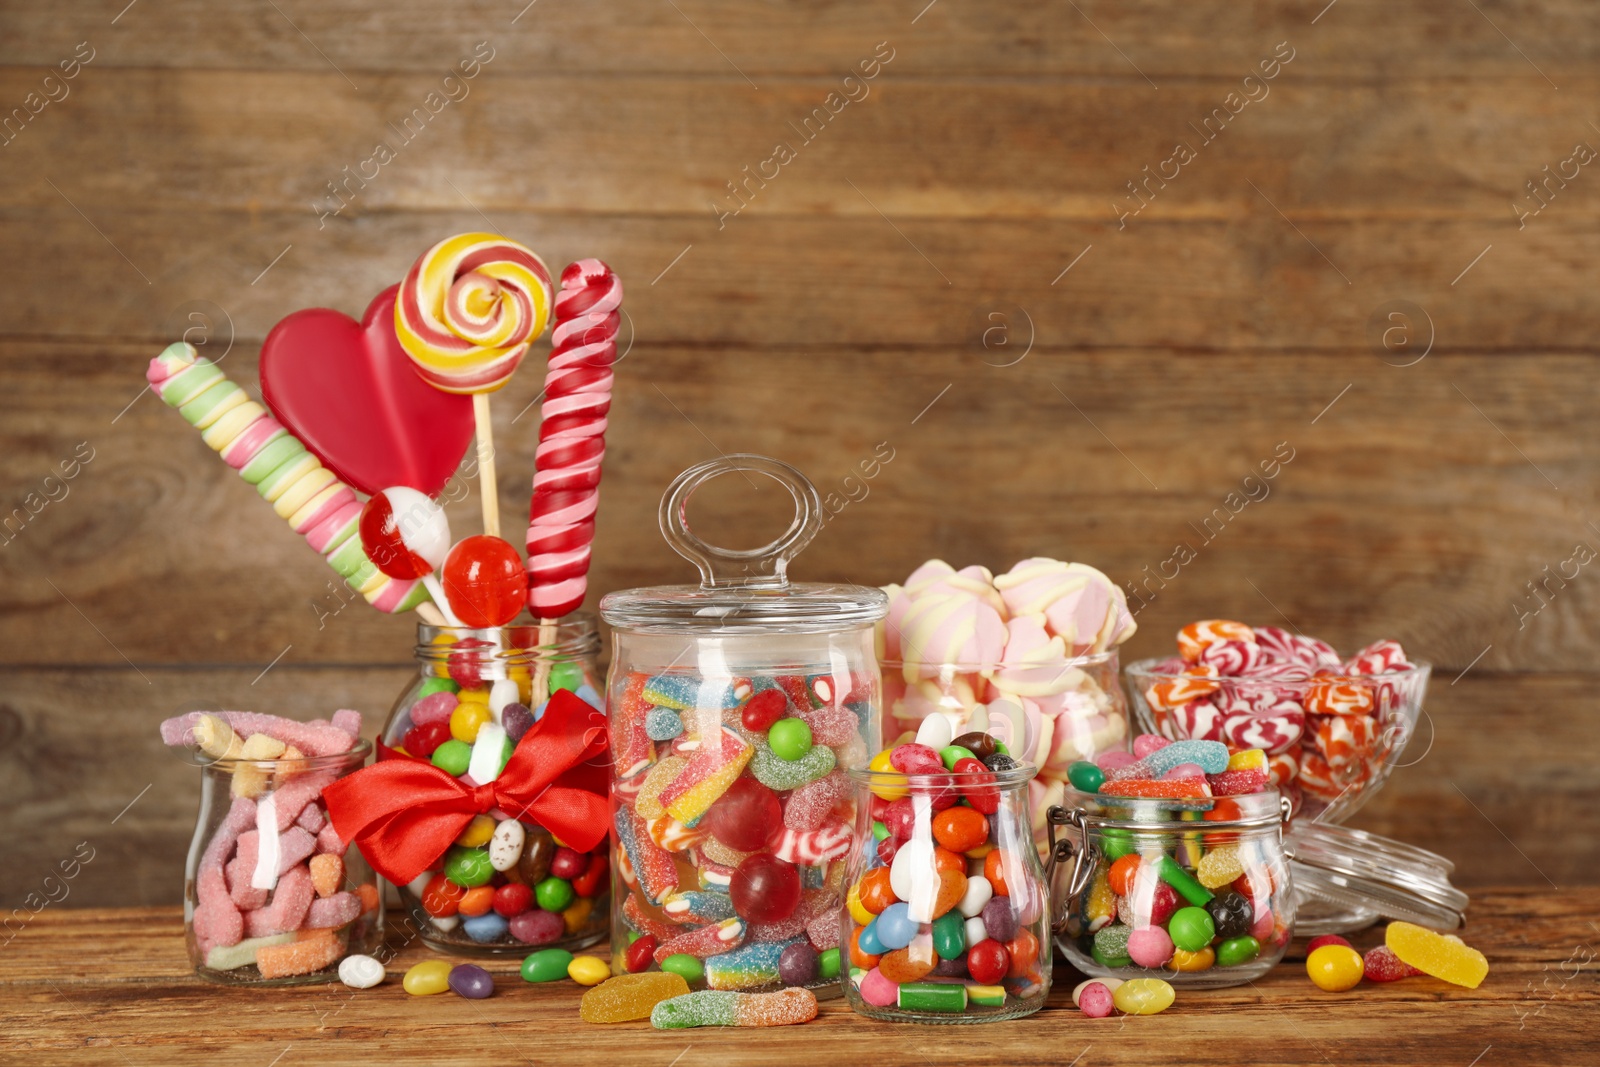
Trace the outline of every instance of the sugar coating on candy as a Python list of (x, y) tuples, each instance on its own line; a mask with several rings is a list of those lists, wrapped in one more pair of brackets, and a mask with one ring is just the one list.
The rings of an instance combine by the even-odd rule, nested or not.
[(1368, 981), (1389, 982), (1424, 974), (1424, 972), (1404, 962), (1386, 945), (1380, 945), (1368, 950), (1364, 957), (1364, 976)]
[(661, 940), (654, 954), (655, 959), (658, 964), (672, 955), (685, 954), (701, 959), (726, 953), (743, 943), (747, 930), (745, 923), (736, 917), (718, 923), (686, 931), (670, 928), (672, 933), (665, 939)]
[(1114, 959), (1128, 955), (1128, 941), (1132, 932), (1131, 927), (1118, 923), (1103, 927), (1094, 934), (1094, 946), (1105, 958)]
[(192, 923), (197, 942), (202, 951), (209, 951), (212, 947), (235, 945), (245, 937), (243, 916), (231, 898), (227, 886), (224, 863), (243, 832), (255, 824), (257, 804), (248, 798), (237, 797), (204, 851), (197, 872), (197, 904)]
[(677, 869), (672, 857), (650, 838), (647, 828), (635, 811), (624, 806), (618, 808), (614, 820), (618, 838), (646, 896), (654, 903), (658, 903), (678, 887)]
[(700, 891), (688, 891), (669, 894), (660, 905), (663, 914), (674, 923), (687, 924), (703, 924), (719, 922), (734, 917), (734, 908), (730, 897), (724, 893)]
[(1237, 845), (1222, 845), (1208, 850), (1201, 858), (1196, 868), (1196, 876), (1201, 885), (1213, 890), (1229, 885), (1244, 874), (1244, 868)]
[(817, 829), (798, 834), (793, 829), (785, 829), (774, 853), (787, 862), (805, 865), (820, 865), (839, 858), (847, 854), (854, 839), (853, 829), (842, 819), (833, 817)]
[(678, 712), (669, 708), (659, 707), (653, 709), (645, 716), (645, 733), (654, 741), (660, 742), (673, 740), (684, 733), (684, 724)]
[(817, 830), (851, 793), (851, 783), (842, 770), (837, 767), (824, 776), (795, 790), (784, 803), (783, 816), (785, 827), (798, 832)]
[(1258, 793), (1264, 790), (1268, 781), (1268, 772), (1264, 769), (1245, 769), (1243, 770), (1229, 770), (1217, 775), (1206, 775), (1206, 781), (1213, 796), (1237, 796)]
[(709, 956), (705, 960), (706, 980), (708, 987), (714, 990), (740, 990), (775, 984), (778, 980), (778, 967), (783, 951), (788, 945), (784, 942), (752, 942), (732, 951)]
[(308, 908), (304, 926), (309, 929), (342, 927), (356, 919), (362, 913), (362, 902), (359, 896), (353, 892), (343, 891), (324, 899), (313, 900)]
[(1190, 740), (1179, 740), (1153, 751), (1148, 755), (1130, 764), (1110, 770), (1107, 776), (1113, 779), (1138, 778), (1158, 779), (1180, 765), (1190, 763), (1199, 765), (1206, 774), (1219, 774), (1227, 770), (1229, 755), (1226, 745), (1216, 741)]
[(723, 728), (713, 736), (705, 738), (689, 759), (683, 770), (660, 794), (660, 800), (667, 813), (687, 824), (693, 824), (723, 795), (752, 759), (752, 746), (733, 731)]
[(839, 947), (841, 938), (840, 925), (837, 916), (830, 911), (824, 911), (813, 918), (806, 926), (806, 935), (809, 942), (818, 953)]
[(659, 1003), (651, 1013), (652, 1026), (662, 1029), (673, 1029), (706, 1026), (765, 1027), (802, 1024), (816, 1018), (818, 1011), (816, 996), (808, 989), (789, 988), (776, 992), (759, 994), (711, 991), (700, 991)]
[(645, 775), (634, 802), (635, 808), (641, 816), (647, 819), (659, 818), (667, 813), (659, 798), (661, 794), (678, 776), (688, 764), (688, 758), (674, 755), (666, 757), (653, 765)]
[(299, 936), (297, 932), (272, 935), (267, 937), (246, 939), (230, 946), (218, 946), (211, 949), (205, 956), (205, 966), (212, 970), (231, 970), (255, 964), (257, 950), (266, 946), (282, 944), (295, 940)]
[(798, 760), (785, 760), (774, 753), (764, 738), (757, 737), (754, 744), (754, 754), (750, 761), (751, 773), (764, 785), (777, 792), (798, 789), (827, 775), (836, 766), (837, 758), (832, 749), (821, 745), (814, 746)]
[(224, 723), (237, 735), (266, 734), (288, 745), (293, 745), (307, 756), (337, 755), (349, 752), (357, 740), (356, 736), (324, 720), (304, 722), (267, 714), (239, 711), (196, 711), (169, 718), (162, 722), (160, 729), (163, 742), (171, 747), (195, 743), (197, 729), (203, 718), (211, 717)]
[(1385, 943), (1398, 959), (1430, 976), (1467, 988), (1477, 988), (1488, 974), (1488, 964), (1485, 955), (1461, 942), (1413, 924), (1399, 921), (1389, 923), (1385, 936)]
[(668, 972), (646, 973), (619, 975), (589, 989), (583, 994), (580, 1004), (580, 1016), (586, 1023), (599, 1024), (632, 1021), (649, 1018), (657, 1004), (676, 997), (689, 995), (688, 982), (680, 975)]
[(332, 930), (318, 930), (290, 942), (262, 947), (256, 952), (256, 963), (262, 977), (268, 979), (313, 973), (333, 965), (344, 953), (344, 943)]
[(279, 880), (269, 905), (244, 914), (245, 929), (248, 936), (257, 937), (300, 929), (305, 923), (314, 895), (309, 870), (303, 866), (297, 866), (286, 872)]
[(813, 744), (823, 746), (836, 747), (844, 745), (857, 735), (859, 724), (855, 715), (846, 708), (837, 706), (818, 709), (797, 711), (794, 716), (807, 724), (811, 732)]

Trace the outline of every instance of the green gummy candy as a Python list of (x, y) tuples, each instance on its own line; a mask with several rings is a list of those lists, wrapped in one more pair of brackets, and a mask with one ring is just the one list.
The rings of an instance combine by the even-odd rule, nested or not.
[(1103, 953), (1097, 945), (1092, 947), (1091, 954), (1093, 959), (1102, 966), (1111, 969), (1118, 969), (1132, 966), (1131, 958), (1127, 955), (1109, 956)]
[(539, 983), (562, 980), (568, 978), (568, 967), (574, 958), (571, 952), (561, 949), (545, 949), (533, 953), (526, 957), (521, 966), (521, 976), (525, 981)]
[(1095, 932), (1094, 937), (1094, 945), (1097, 952), (1111, 958), (1128, 956), (1127, 946), (1132, 930), (1127, 925), (1120, 923), (1112, 923)]
[(574, 692), (583, 684), (584, 679), (581, 665), (572, 661), (560, 661), (551, 665), (548, 683), (548, 692), (552, 695), (559, 690), (566, 690)]
[(836, 757), (832, 749), (823, 745), (814, 746), (798, 760), (785, 760), (774, 753), (765, 738), (757, 737), (754, 745), (755, 751), (750, 764), (751, 773), (762, 784), (777, 792), (795, 789), (821, 778), (834, 769)]
[(702, 990), (663, 1001), (655, 1005), (650, 1016), (652, 1026), (659, 1029), (676, 1029), (706, 1026), (731, 1026), (736, 1024), (739, 993), (730, 991), (714, 991)]
[(1169, 856), (1163, 854), (1154, 861), (1160, 878), (1171, 886), (1190, 903), (1201, 907), (1213, 898), (1213, 894)]

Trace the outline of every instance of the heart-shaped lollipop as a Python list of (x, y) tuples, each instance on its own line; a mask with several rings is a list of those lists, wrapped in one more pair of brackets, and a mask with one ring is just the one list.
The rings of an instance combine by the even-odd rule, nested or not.
[(368, 495), (399, 485), (433, 496), (439, 492), (454, 473), (474, 436), (472, 398), (440, 391), (420, 378), (395, 334), (396, 285), (374, 298), (360, 323), (338, 311), (322, 308), (297, 311), (279, 322), (266, 337), (259, 360), (262, 395), (276, 417), (342, 480)]

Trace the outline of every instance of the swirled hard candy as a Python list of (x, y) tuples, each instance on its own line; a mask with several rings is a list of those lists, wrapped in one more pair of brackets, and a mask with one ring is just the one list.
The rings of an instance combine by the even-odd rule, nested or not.
[(1370, 644), (1352, 657), (1343, 667), (1347, 673), (1361, 675), (1372, 675), (1392, 673), (1413, 668), (1400, 644), (1396, 641), (1385, 639)]
[(1252, 643), (1256, 642), (1255, 632), (1246, 624), (1230, 620), (1201, 620), (1187, 625), (1180, 630), (1177, 640), (1179, 652), (1187, 662), (1194, 663), (1198, 661), (1202, 652), (1209, 646), (1232, 640)]
[(1313, 680), (1307, 688), (1304, 700), (1305, 709), (1311, 714), (1354, 716), (1369, 715), (1373, 712), (1375, 704), (1372, 689), (1365, 683), (1351, 679), (1334, 677)]
[(1247, 749), (1258, 748), (1269, 754), (1283, 753), (1301, 739), (1306, 724), (1305, 715), (1291, 712), (1279, 715), (1229, 714), (1224, 717), (1222, 725), (1223, 740), (1234, 748)]
[(1216, 668), (1218, 675), (1225, 677), (1249, 674), (1263, 659), (1263, 654), (1253, 639), (1249, 640), (1230, 639), (1210, 644), (1201, 649), (1197, 658), (1197, 664)]

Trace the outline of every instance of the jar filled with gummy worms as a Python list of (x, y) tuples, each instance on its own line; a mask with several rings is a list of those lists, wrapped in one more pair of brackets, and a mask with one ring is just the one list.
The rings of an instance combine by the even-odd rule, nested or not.
[(1233, 986), (1257, 979), (1281, 959), (1292, 936), (1296, 899), (1281, 831), (1290, 806), (1273, 788), (1260, 793), (1214, 798), (1115, 797), (1067, 789), (1064, 805), (1050, 810), (1056, 943), (1069, 962), (1089, 976), (1125, 978), (1148, 977), (1196, 988)]
[[(552, 624), (527, 623), (486, 630), (418, 625), (417, 674), (393, 708), (380, 737), (378, 759), (411, 758), (426, 760), (469, 785), (478, 786), (500, 775), (515, 745), (541, 717), (551, 695), (565, 688), (598, 710), (603, 707), (597, 661), (599, 638), (595, 616), (578, 612)], [(525, 954), (533, 947), (582, 948), (605, 935), (609, 905), (609, 861), (605, 842), (586, 852), (571, 849), (526, 812), (519, 818), (497, 809), (475, 816), (441, 857), (408, 885), (397, 886), (404, 910), (414, 919), (423, 941), (435, 950), (474, 954)]]
[[(857, 821), (856, 792), (845, 770), (864, 765), (879, 745), (881, 699), (872, 628), (888, 609), (883, 592), (862, 586), (791, 583), (786, 567), (820, 529), (821, 505), (814, 485), (789, 464), (756, 455), (732, 455), (689, 468), (674, 481), (663, 497), (659, 523), (669, 545), (699, 568), (701, 584), (644, 588), (612, 593), (601, 600), (601, 615), (615, 632), (608, 698), (613, 784), (613, 969), (618, 974), (661, 969), (680, 974), (695, 988), (760, 991), (795, 986), (837, 991), (842, 968), (838, 916)], [(794, 503), (794, 517), (785, 533), (762, 549), (733, 551), (706, 544), (688, 528), (688, 499), (705, 481), (733, 472), (778, 483)]]
[[(847, 894), (840, 921), (849, 967), (842, 986), (853, 1010), (879, 1020), (933, 1023), (975, 1023), (1017, 1018), (1040, 1010), (1049, 992), (1051, 976), (1048, 888), (1031, 829), (1028, 786), (1036, 768), (1007, 759), (1005, 769), (903, 774), (892, 770), (851, 770), (857, 784), (857, 842), (846, 874)], [(921, 749), (922, 745), (904, 745), (893, 750)]]

